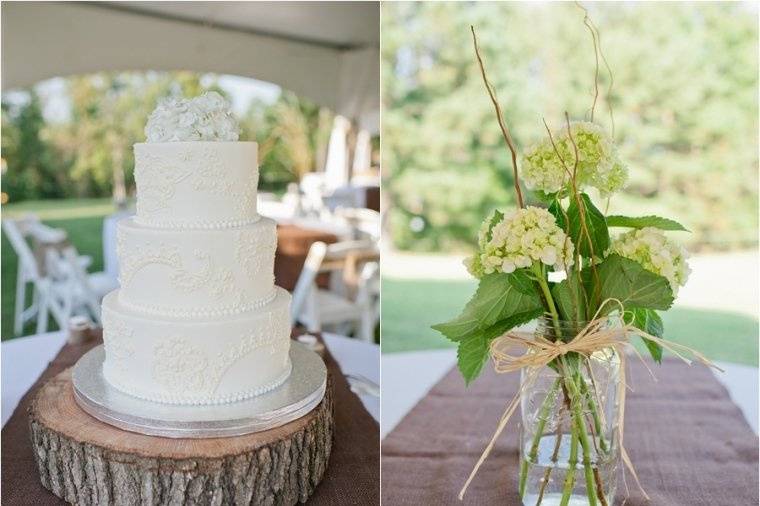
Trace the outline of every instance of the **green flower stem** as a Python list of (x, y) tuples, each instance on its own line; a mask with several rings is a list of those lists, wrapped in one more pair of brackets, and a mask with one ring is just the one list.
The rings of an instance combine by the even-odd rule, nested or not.
[(568, 469), (565, 478), (562, 497), (560, 502), (560, 506), (567, 506), (575, 484), (575, 476), (578, 457), (578, 443), (577, 430), (572, 422), (570, 436), (571, 440), (570, 447), (570, 454), (568, 460)]
[[(575, 482), (575, 467), (577, 463), (578, 443), (581, 447), (587, 495), (590, 506), (597, 506), (597, 498), (591, 456), (591, 445), (587, 435), (583, 411), (584, 398), (588, 397), (587, 403), (592, 413), (596, 432), (599, 436), (600, 446), (606, 452), (606, 445), (601, 428), (601, 421), (597, 407), (594, 401), (589, 395), (589, 389), (579, 370), (579, 363), (575, 360), (571, 361), (572, 368), (568, 367), (567, 360), (575, 357), (562, 357), (560, 361), (561, 365), (559, 373), (564, 381), (571, 408), (571, 457), (568, 461), (571, 466), (572, 471), (568, 471), (563, 490), (562, 504), (568, 504)], [(543, 267), (540, 263), (536, 262), (531, 267), (546, 301), (553, 323), (556, 337), (562, 341), (562, 336), (558, 312), (546, 279)], [(544, 401), (539, 418), (539, 424), (531, 446), (530, 461), (535, 460), (542, 433), (546, 422), (544, 409), (548, 410), (549, 398), (555, 396), (551, 392)], [(519, 489), (520, 496), (524, 497), (528, 469), (530, 464), (528, 459), (524, 459), (521, 467)]]
[(590, 454), (590, 443), (588, 439), (584, 423), (580, 393), (574, 379), (567, 375), (565, 379), (567, 389), (570, 394), (573, 411), (573, 420), (582, 450), (587, 493), (589, 502), (589, 506), (596, 506), (597, 502), (595, 484), (594, 480)]
[(555, 334), (560, 341), (562, 337), (559, 321), (559, 315), (547, 282), (544, 275), (543, 268), (539, 262), (534, 262), (531, 268), (542, 291), (547, 303), (550, 314), (551, 314), (555, 329)]
[(538, 492), (537, 506), (541, 504), (547, 487), (550, 481), (551, 472), (557, 467), (559, 452), (562, 441), (563, 429), (563, 416), (564, 404), (561, 404), (558, 411), (557, 416), (558, 421), (557, 425), (554, 448), (550, 459), (553, 464), (547, 466)]
[[(600, 457), (601, 446), (604, 446), (606, 451), (606, 445), (603, 436), (600, 432), (598, 424), (595, 428), (591, 425), (592, 438), (595, 431), (598, 434), (599, 446), (596, 445), (596, 439), (593, 440), (597, 464), (596, 468), (592, 467), (597, 497), (602, 506), (608, 506), (604, 493), (603, 486), (599, 470), (598, 464)], [(579, 369), (575, 372), (576, 378), (576, 382), (583, 387), (581, 389), (585, 391), (583, 395), (587, 403), (591, 410), (597, 417), (596, 422), (593, 421), (589, 423), (599, 423), (595, 400), (590, 397), (590, 392)], [(580, 421), (585, 428), (586, 420), (585, 415)], [(587, 361), (585, 366), (589, 367)]]
[(520, 497), (524, 496), (527, 479), (528, 470), (530, 463), (536, 460), (541, 437), (543, 433), (548, 417), (550, 408), (552, 407), (556, 399), (556, 396), (560, 386), (560, 381), (558, 377), (554, 382), (543, 402), (539, 412), (538, 422), (531, 446), (528, 458), (523, 458), (521, 465), (519, 481), (519, 491)]
[(581, 393), (586, 400), (589, 409), (592, 415), (595, 431), (598, 438), (600, 449), (606, 453), (608, 449), (602, 426), (601, 419), (598, 408), (596, 404), (595, 399), (591, 394), (587, 384), (582, 375), (578, 373), (578, 377)]

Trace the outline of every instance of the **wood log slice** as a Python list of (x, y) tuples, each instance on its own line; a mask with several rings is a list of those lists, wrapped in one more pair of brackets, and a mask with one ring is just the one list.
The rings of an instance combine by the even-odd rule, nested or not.
[(242, 436), (207, 439), (174, 439), (143, 435), (122, 430), (99, 421), (86, 413), (78, 406), (74, 398), (70, 368), (45, 383), (35, 396), (29, 409), (30, 432), (34, 454), (42, 484), (54, 494), (70, 503), (81, 505), (290, 505), (307, 500), (324, 475), (330, 455), (334, 426), (333, 418), (332, 381), (329, 375), (324, 399), (314, 410), (302, 417), (278, 428)]

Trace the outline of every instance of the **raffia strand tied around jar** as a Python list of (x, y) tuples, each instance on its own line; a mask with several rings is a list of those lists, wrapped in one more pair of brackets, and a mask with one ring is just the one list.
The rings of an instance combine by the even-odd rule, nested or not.
[[(490, 352), (495, 372), (502, 374), (526, 369), (526, 378), (518, 391), (506, 408), (489, 443), (484, 450), (457, 497), (462, 500), (468, 487), (483, 463), (490, 453), (496, 441), (520, 403), (523, 394), (534, 381), (539, 370), (558, 358), (572, 352), (589, 357), (595, 352), (608, 348), (614, 349), (620, 357), (620, 381), (618, 387), (618, 394), (620, 401), (620, 420), (617, 430), (622, 459), (645, 498), (649, 500), (623, 444), (626, 384), (626, 366), (625, 347), (630, 348), (648, 369), (652, 377), (656, 379), (652, 371), (630, 341), (630, 336), (638, 336), (658, 344), (688, 364), (693, 362), (683, 354), (691, 355), (698, 362), (723, 372), (720, 368), (699, 352), (689, 347), (651, 335), (624, 321), (625, 310), (622, 303), (616, 299), (607, 299), (601, 305), (590, 322), (569, 342), (553, 342), (543, 337), (524, 332), (509, 332), (493, 340), (490, 345)], [(609, 303), (619, 307), (618, 315), (600, 317), (601, 312)], [(613, 327), (608, 326), (610, 318), (618, 318), (620, 325)], [(624, 476), (624, 483), (628, 494), (628, 487)]]

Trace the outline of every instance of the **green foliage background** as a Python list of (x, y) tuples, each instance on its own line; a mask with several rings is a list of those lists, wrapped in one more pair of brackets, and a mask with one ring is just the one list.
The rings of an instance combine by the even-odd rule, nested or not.
[[(494, 85), (519, 150), (546, 136), (542, 118), (554, 129), (562, 125), (564, 110), (574, 119), (587, 118), (593, 97), (594, 53), (590, 35), (583, 24), (583, 11), (572, 3), (431, 2), (383, 4), (383, 173), (393, 244), (400, 249), (424, 251), (452, 251), (472, 248), (478, 225), (492, 208), (509, 208), (514, 202), (510, 160), (476, 64), (469, 27), (475, 25), (490, 80)], [(630, 169), (629, 187), (611, 200), (608, 214), (642, 215), (653, 214), (675, 218), (694, 233), (683, 239), (696, 249), (727, 249), (757, 244), (758, 132), (758, 23), (756, 6), (738, 3), (588, 3), (589, 13), (600, 30), (603, 50), (613, 72), (614, 86), (609, 99), (614, 111), (615, 139)], [(596, 120), (610, 127), (606, 101), (597, 106)], [(601, 68), (601, 89), (605, 92), (610, 80)]]
[[(123, 73), (105, 73), (65, 78), (65, 90), (71, 105), (71, 117), (65, 122), (48, 123), (43, 116), (44, 105), (34, 89), (26, 90), (27, 99), (21, 102), (2, 100), (2, 146), (3, 170), (2, 189), (12, 203), (33, 199), (111, 196), (117, 169), (123, 172), (128, 193), (134, 191), (132, 144), (145, 140), (143, 129), (148, 117), (160, 98), (173, 95), (193, 97), (211, 89), (225, 95), (213, 78), (209, 83), (201, 74), (186, 72), (127, 72)], [(274, 103), (253, 102), (241, 120), (241, 140), (256, 140), (260, 146), (261, 188), (268, 190), (281, 190), (289, 182), (299, 179), (303, 173), (314, 169), (319, 161), (321, 147), (328, 139), (333, 115), (329, 112), (284, 90)]]

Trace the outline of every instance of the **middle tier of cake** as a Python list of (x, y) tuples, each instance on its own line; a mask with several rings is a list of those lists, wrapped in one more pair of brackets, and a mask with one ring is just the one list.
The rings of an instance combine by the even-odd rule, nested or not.
[(277, 242), (275, 221), (262, 217), (255, 224), (223, 229), (174, 230), (170, 229), (157, 229), (138, 224), (132, 218), (119, 221), (117, 229), (117, 252), (119, 260), (120, 302), (126, 308), (148, 314), (185, 317), (199, 317), (233, 315), (261, 307), (274, 298), (274, 259)]

